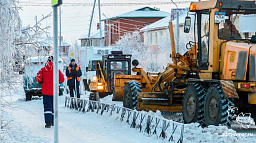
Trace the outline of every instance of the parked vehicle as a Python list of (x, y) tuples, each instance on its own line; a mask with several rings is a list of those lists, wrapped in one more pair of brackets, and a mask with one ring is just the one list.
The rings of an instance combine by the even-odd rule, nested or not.
[[(42, 96), (42, 83), (37, 83), (35, 79), (36, 76), (39, 70), (43, 67), (44, 67), (45, 63), (47, 62), (48, 56), (39, 56), (37, 57), (33, 57), (26, 59), (25, 64), (25, 69), (23, 77), (24, 90), (26, 94), (26, 101), (31, 100), (32, 98), (32, 96)], [(59, 68), (63, 74), (64, 71), (63, 68), (63, 60), (59, 58)], [(64, 89), (64, 83), (61, 83), (60, 86), (60, 95), (63, 95)]]

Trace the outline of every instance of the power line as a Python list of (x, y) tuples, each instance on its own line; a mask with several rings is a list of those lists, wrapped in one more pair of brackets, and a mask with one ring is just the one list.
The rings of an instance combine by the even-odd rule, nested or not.
[[(143, 3), (102, 3), (99, 5), (104, 6), (126, 6), (143, 5), (169, 5), (174, 3), (172, 2), (145, 2)], [(20, 5), (23, 6), (51, 6), (51, 4), (49, 3), (41, 3), (25, 2), (20, 2)], [(81, 7), (88, 6), (93, 6), (93, 3), (63, 3), (62, 6), (83, 6)], [(196, 1), (181, 1), (179, 2), (174, 2), (177, 4), (182, 4), (187, 3), (194, 2)]]

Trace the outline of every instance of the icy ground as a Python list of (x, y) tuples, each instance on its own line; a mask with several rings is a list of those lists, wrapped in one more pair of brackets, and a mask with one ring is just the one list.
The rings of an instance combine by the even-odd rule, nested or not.
[[(141, 143), (141, 141), (150, 142), (160, 142), (162, 141), (152, 137), (148, 137), (144, 135), (144, 134), (130, 128), (124, 123), (118, 122), (110, 118), (104, 118), (98, 114), (92, 113), (81, 113), (75, 110), (67, 109), (69, 108), (64, 107), (64, 96), (59, 97), (59, 142), (62, 143), (121, 143)], [(5, 126), (2, 132), (2, 143), (8, 143), (12, 142), (15, 143), (21, 142), (32, 143), (49, 143), (54, 141), (54, 128), (46, 129), (44, 126), (43, 108), (42, 99), (34, 100), (28, 102), (24, 101), (24, 94), (20, 93), (20, 98), (18, 94), (9, 101), (11, 104), (12, 108), (5, 108), (3, 113), (4, 122)]]
[[(59, 139), (60, 143), (134, 143), (140, 143), (144, 142), (151, 143), (158, 143), (167, 142), (157, 138), (156, 136), (149, 136), (129, 127), (126, 123), (118, 121), (110, 117), (102, 116), (92, 112), (88, 112), (84, 113), (64, 107), (64, 96), (60, 96), (59, 101)], [(41, 98), (35, 98), (31, 101), (25, 101), (25, 96), (21, 85), (17, 84), (16, 86), (16, 90), (10, 91), (11, 95), (6, 96), (7, 93), (1, 93), (4, 97), (5, 100), (9, 102), (9, 105), (2, 108), (2, 114), (1, 119), (2, 123), (1, 140), (2, 143), (17, 143), (21, 142), (32, 143), (49, 143), (54, 141), (54, 128), (46, 129), (44, 127), (43, 106)], [(251, 133), (243, 132), (238, 133), (232, 129), (228, 129), (223, 126), (210, 126), (207, 128), (202, 128), (196, 123), (185, 125), (184, 138), (184, 143), (197, 143), (202, 142), (213, 143), (249, 143), (256, 142), (256, 136), (255, 132)], [(111, 102), (112, 96), (108, 96), (100, 101), (122, 106), (122, 102)], [(82, 98), (87, 98), (84, 94)], [(159, 113), (155, 113), (159, 116)]]

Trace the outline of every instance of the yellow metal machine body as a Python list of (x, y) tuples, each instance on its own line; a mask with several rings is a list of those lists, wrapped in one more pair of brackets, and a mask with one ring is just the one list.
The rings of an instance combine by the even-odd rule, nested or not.
[[(206, 1), (192, 2), (190, 6), (190, 12), (194, 12), (195, 21), (189, 23), (194, 23), (195, 38), (187, 52), (183, 55), (176, 53), (175, 46), (172, 21), (169, 25), (172, 52), (169, 57), (173, 59), (173, 63), (169, 63), (167, 69), (161, 73), (145, 73), (144, 70), (135, 66), (132, 70), (140, 75), (128, 75), (114, 74), (114, 86), (111, 86), (108, 82), (104, 82), (103, 78), (101, 82), (106, 92), (112, 87), (113, 91), (113, 100), (122, 100), (124, 96), (128, 97), (124, 92), (128, 82), (132, 80), (136, 81), (140, 84), (142, 91), (137, 93), (137, 110), (155, 111), (159, 110), (163, 112), (183, 112), (184, 123), (195, 122), (205, 120), (206, 125), (230, 124), (229, 115), (229, 110), (224, 107), (230, 107), (233, 100), (238, 102), (240, 107), (256, 104), (256, 44), (256, 40), (253, 40), (253, 32), (239, 32), (240, 20), (248, 18), (248, 15), (254, 17), (256, 14), (256, 5), (252, 5), (254, 1), (248, 1), (238, 0), (234, 1), (230, 0), (223, 1), (217, 0)], [(103, 72), (101, 77), (106, 77)], [(186, 22), (184, 27), (187, 28)], [(213, 106), (213, 110), (209, 109)], [(127, 101), (132, 99), (127, 98)], [(241, 101), (244, 104), (240, 105)], [(217, 109), (222, 108), (222, 110)]]
[[(98, 97), (102, 98), (108, 95), (113, 94), (113, 100), (122, 100), (122, 94), (118, 94), (121, 92), (118, 90), (122, 90), (123, 88), (121, 83), (125, 82), (126, 77), (131, 75), (131, 55), (121, 53), (123, 52), (121, 51), (111, 51), (111, 54), (105, 55), (102, 57), (102, 61), (97, 61), (96, 66), (96, 74), (95, 81), (97, 82), (91, 82), (90, 85), (90, 91), (100, 95)], [(123, 80), (119, 82), (120, 76)]]
[[(138, 98), (137, 110), (150, 110), (154, 111), (159, 110), (163, 112), (180, 112), (183, 110), (182, 105), (184, 95), (191, 93), (187, 88), (191, 83), (191, 87), (200, 87), (204, 93), (205, 103), (209, 98), (209, 104), (215, 104), (215, 99), (212, 98), (213, 93), (218, 92), (215, 88), (221, 88), (220, 96), (229, 103), (234, 100), (238, 102), (240, 107), (244, 107), (246, 105), (256, 105), (256, 44), (255, 29), (251, 28), (253, 30), (243, 30), (243, 20), (249, 20), (249, 18), (256, 18), (256, 8), (255, 1), (249, 0), (238, 0), (234, 1), (230, 0), (223, 1), (217, 0), (212, 0), (210, 1), (206, 1), (192, 2), (190, 6), (190, 12), (194, 12), (196, 22), (190, 22), (195, 24), (196, 29), (194, 46), (189, 49), (188, 52), (183, 55), (176, 53), (172, 26), (172, 22), (169, 23), (170, 37), (172, 44), (172, 53), (169, 57), (173, 58), (173, 63), (168, 64), (168, 69), (151, 80), (148, 75), (144, 74), (143, 73), (142, 78), (135, 79), (141, 83), (142, 79), (146, 82), (145, 87), (150, 90), (138, 93)], [(207, 124), (219, 124), (220, 120), (205, 113), (209, 121)], [(135, 68), (133, 72), (140, 72), (144, 70)], [(229, 111), (223, 110), (217, 114), (224, 113)], [(216, 122), (211, 123), (209, 119), (216, 120)], [(195, 117), (191, 122), (196, 121)], [(242, 106), (239, 102), (243, 102)]]
[[(190, 6), (190, 10), (201, 14), (200, 18), (204, 19), (208, 18), (206, 21), (201, 23), (201, 29), (202, 29), (199, 40), (202, 42), (207, 42), (206, 47), (208, 54), (206, 52), (207, 57), (208, 56), (206, 61), (201, 61), (204, 57), (202, 56), (198, 58), (199, 65), (199, 75), (200, 79), (209, 79), (232, 80), (236, 88), (237, 92), (241, 92), (248, 93), (249, 98), (248, 99), (248, 104), (256, 104), (255, 99), (255, 76), (255, 50), (256, 46), (255, 42), (250, 42), (250, 36), (246, 38), (245, 33), (254, 33), (247, 31), (244, 33), (240, 32), (241, 26), (241, 21), (246, 17), (251, 16), (255, 16), (256, 12), (254, 7), (252, 4), (256, 1), (250, 0), (242, 1), (224, 1), (212, 0), (210, 1), (192, 2)], [(216, 22), (216, 14), (224, 14), (225, 18), (225, 23)], [(231, 28), (226, 28), (231, 20)], [(243, 9), (238, 7), (243, 4)], [(203, 51), (202, 43), (201, 43), (201, 51)], [(205, 68), (200, 69), (200, 66), (205, 67)], [(244, 86), (238, 86), (240, 85), (246, 85)], [(203, 53), (201, 55), (206, 53), (201, 52)]]

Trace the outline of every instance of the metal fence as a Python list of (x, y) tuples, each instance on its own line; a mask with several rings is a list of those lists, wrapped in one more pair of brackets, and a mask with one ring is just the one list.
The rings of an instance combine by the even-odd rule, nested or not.
[(69, 108), (77, 110), (83, 112), (94, 112), (99, 115), (104, 116), (114, 117), (122, 122), (126, 122), (131, 128), (134, 128), (149, 135), (150, 136), (155, 136), (160, 139), (175, 143), (183, 143), (184, 124), (176, 122), (159, 117), (156, 116), (147, 112), (139, 111), (117, 106), (112, 104), (102, 103), (97, 101), (93, 101), (84, 99), (78, 99), (66, 96), (65, 99), (65, 106)]

